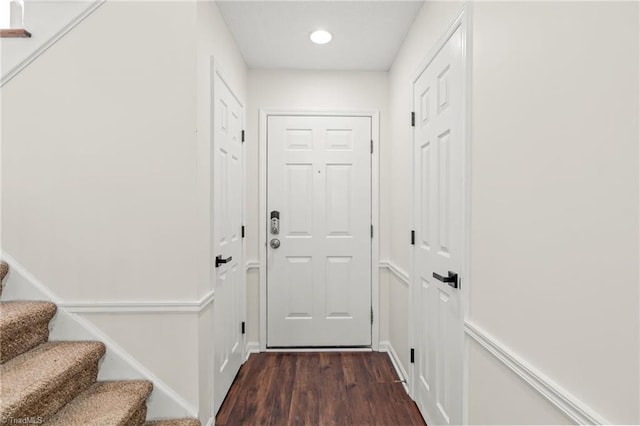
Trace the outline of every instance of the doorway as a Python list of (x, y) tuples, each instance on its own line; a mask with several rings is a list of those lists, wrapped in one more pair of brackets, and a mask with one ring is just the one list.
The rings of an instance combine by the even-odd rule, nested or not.
[(261, 285), (261, 348), (292, 348), (377, 347), (378, 250), (377, 237), (378, 170), (377, 161), (378, 113), (300, 112), (262, 112), (260, 133), (262, 177), (261, 200)]
[(464, 331), (462, 286), (466, 284), (462, 279), (468, 277), (465, 270), (466, 205), (465, 201), (467, 156), (465, 119), (466, 115), (466, 25), (461, 14), (421, 68), (413, 82), (413, 198), (412, 267), (410, 328), (412, 337), (412, 395), (427, 423), (435, 425), (463, 424), (463, 353)]
[(245, 310), (244, 269), (242, 233), (244, 154), (242, 139), (244, 116), (244, 108), (212, 60), (211, 65), (211, 110), (213, 115), (211, 133), (213, 142), (211, 148), (212, 170), (212, 227), (212, 258), (215, 296), (213, 313), (214, 355), (213, 381), (214, 385), (214, 413), (218, 411), (230, 387), (244, 360), (244, 344), (241, 327), (244, 321)]

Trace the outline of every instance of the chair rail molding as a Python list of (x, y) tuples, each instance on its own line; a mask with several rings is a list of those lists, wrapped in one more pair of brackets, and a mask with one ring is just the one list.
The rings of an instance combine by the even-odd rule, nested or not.
[(214, 301), (215, 291), (211, 290), (196, 300), (151, 300), (147, 301), (127, 300), (65, 300), (52, 292), (49, 288), (6, 252), (2, 252), (2, 257), (10, 266), (10, 274), (17, 273), (28, 286), (7, 286), (6, 290), (9, 297), (23, 299), (43, 297), (55, 303), (59, 308), (71, 313), (148, 313), (152, 312), (159, 313), (197, 313), (201, 311)]
[(245, 271), (247, 271), (255, 269), (259, 270), (261, 267), (261, 265), (259, 261), (255, 260), (250, 260), (246, 262), (245, 267)]
[(214, 290), (211, 290), (198, 300), (169, 300), (147, 301), (130, 301), (126, 300), (106, 301), (93, 301), (89, 300), (75, 301), (65, 301), (58, 303), (59, 307), (63, 308), (72, 313), (143, 313), (147, 312), (166, 313), (197, 313), (201, 311), (214, 301)]
[(409, 274), (399, 267), (396, 264), (389, 260), (380, 261), (379, 266), (382, 269), (386, 269), (392, 274), (396, 276), (401, 283), (408, 287), (409, 285)]

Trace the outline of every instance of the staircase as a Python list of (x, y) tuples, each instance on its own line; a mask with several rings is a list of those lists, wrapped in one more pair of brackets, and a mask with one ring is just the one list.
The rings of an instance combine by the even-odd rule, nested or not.
[[(1, 301), (0, 306), (0, 418), (3, 424), (32, 424), (94, 426), (200, 426), (200, 422), (194, 418), (146, 421), (146, 400), (153, 388), (153, 383), (145, 380), (110, 381), (97, 381), (99, 362), (106, 350), (104, 343), (92, 341), (49, 341), (49, 321), (55, 316), (57, 309), (54, 303), (38, 301)], [(9, 270), (7, 263), (0, 262), (0, 297), (2, 292), (2, 283)]]

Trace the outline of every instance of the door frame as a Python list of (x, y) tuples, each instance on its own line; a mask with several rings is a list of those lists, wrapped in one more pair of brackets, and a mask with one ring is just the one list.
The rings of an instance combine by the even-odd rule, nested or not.
[[(410, 84), (411, 102), (410, 111), (414, 111), (414, 85), (425, 70), (431, 63), (453, 35), (460, 28), (462, 32), (462, 66), (461, 66), (463, 90), (462, 110), (463, 142), (462, 193), (462, 225), (461, 258), (460, 313), (463, 326), (462, 335), (463, 342), (462, 367), (462, 416), (463, 424), (468, 424), (468, 352), (465, 325), (469, 310), (469, 287), (471, 282), (470, 265), (471, 205), (471, 142), (472, 138), (471, 123), (472, 100), (471, 96), (472, 80), (472, 7), (470, 3), (465, 3), (456, 17), (434, 45), (413, 74)], [(414, 325), (417, 314), (412, 301), (416, 297), (417, 285), (414, 272), (415, 258), (415, 251), (411, 248), (409, 278), (409, 345), (411, 349), (416, 347), (416, 339)], [(408, 379), (408, 386), (412, 400), (416, 398), (415, 364), (409, 363)], [(415, 165), (412, 160), (412, 195), (415, 190)], [(412, 128), (410, 141), (412, 150), (415, 142), (415, 128)], [(416, 228), (415, 217), (411, 214), (411, 230)], [(415, 200), (412, 200), (412, 212), (415, 208)]]
[(379, 110), (357, 110), (301, 109), (259, 109), (259, 157), (260, 179), (259, 228), (259, 258), (260, 264), (259, 268), (260, 302), (260, 322), (259, 345), (262, 352), (267, 351), (267, 278), (266, 274), (267, 256), (267, 229), (266, 225), (267, 217), (267, 154), (267, 122), (269, 116), (291, 116), (354, 117), (371, 117), (371, 132), (373, 143), (373, 148), (371, 168), (371, 214), (374, 231), (371, 249), (371, 306), (373, 310), (373, 316), (371, 349), (375, 351), (379, 350), (379, 325), (380, 321), (379, 302), (379, 242), (380, 234), (379, 211), (379, 146), (380, 142), (379, 115)]

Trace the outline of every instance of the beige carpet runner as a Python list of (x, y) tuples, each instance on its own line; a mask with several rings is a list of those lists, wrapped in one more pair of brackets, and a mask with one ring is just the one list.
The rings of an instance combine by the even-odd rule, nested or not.
[[(49, 341), (49, 322), (56, 313), (56, 305), (50, 302), (32, 301), (1, 301), (0, 306), (0, 418), (8, 424), (37, 424), (75, 426), (136, 426), (140, 425), (169, 426), (201, 426), (197, 419), (178, 419), (146, 421), (146, 400), (153, 388), (153, 384), (147, 380), (97, 381), (98, 365), (105, 352), (104, 343), (91, 341)], [(5, 278), (9, 269), (6, 263), (0, 262), (0, 283)], [(0, 297), (3, 291), (0, 284)]]

